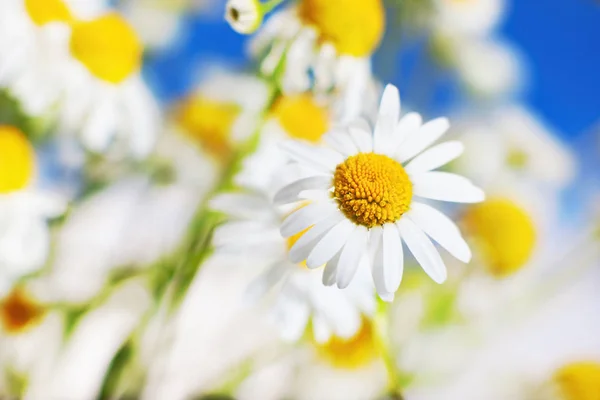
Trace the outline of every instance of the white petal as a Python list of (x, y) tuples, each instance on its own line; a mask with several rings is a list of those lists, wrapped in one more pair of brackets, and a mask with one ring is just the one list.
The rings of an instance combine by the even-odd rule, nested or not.
[(400, 111), (400, 100), (398, 90), (395, 86), (388, 84), (385, 89), (380, 106), (379, 113), (373, 134), (374, 147), (373, 151), (377, 153), (385, 153), (390, 149), (389, 144), (391, 143), (394, 131), (399, 119)]
[(471, 256), (471, 252), (468, 245), (462, 237), (458, 228), (445, 214), (428, 205), (416, 202), (412, 203), (410, 211), (404, 215), (411, 219), (415, 224), (456, 258), (466, 263), (470, 262)]
[(423, 269), (435, 282), (440, 283), (444, 282), (447, 277), (447, 273), (446, 268), (438, 252), (433, 244), (423, 231), (418, 228), (409, 218), (401, 218), (397, 225), (400, 231), (401, 236), (407, 245), (409, 249)]
[(344, 245), (354, 230), (354, 224), (346, 219), (345, 218), (330, 230), (324, 236), (313, 249), (307, 259), (307, 268), (316, 268), (322, 266), (332, 258)]
[(315, 176), (311, 177), (305, 178), (296, 181), (284, 187), (278, 191), (274, 198), (274, 203), (278, 205), (287, 204), (300, 200), (298, 198), (300, 193), (306, 190), (319, 189), (329, 189), (332, 185), (332, 178), (324, 176)]
[(210, 201), (210, 207), (214, 210), (222, 212), (233, 218), (248, 219), (257, 219), (257, 216), (270, 214), (268, 210), (269, 203), (267, 199), (260, 195), (247, 193), (225, 193), (213, 197)]
[(370, 131), (366, 131), (361, 128), (353, 126), (349, 126), (349, 134), (355, 144), (359, 150), (359, 151), (363, 153), (367, 153), (372, 152), (373, 148), (373, 142)]
[(313, 331), (314, 337), (317, 343), (324, 343), (328, 341), (331, 336), (331, 332), (329, 328), (325, 319), (319, 314), (315, 314), (312, 319), (313, 325)]
[(387, 292), (394, 293), (398, 288), (402, 279), (403, 269), (404, 264), (403, 259), (403, 251), (399, 233), (395, 224), (388, 224), (383, 225), (382, 250), (383, 270)]
[(485, 199), (485, 195), (483, 191), (471, 183), (467, 178), (451, 173), (434, 171), (420, 174), (411, 178), (413, 185), (413, 191), (414, 195), (431, 199), (451, 202), (472, 203), (480, 202)]
[[(415, 112), (410, 112), (403, 117), (398, 123), (395, 128), (394, 132), (395, 144), (397, 146), (403, 143), (405, 139), (416, 133), (422, 125), (422, 119), (421, 115)], [(394, 150), (398, 150), (395, 147)]]
[(342, 155), (330, 149), (323, 147), (318, 147), (296, 141), (285, 141), (280, 146), (288, 155), (293, 160), (298, 162), (302, 165), (325, 173), (332, 172), (338, 164), (344, 161)]
[(336, 212), (335, 206), (331, 203), (316, 202), (307, 205), (290, 214), (283, 222), (280, 229), (281, 235), (284, 237), (288, 237), (298, 233), (324, 219), (329, 217)]
[(322, 281), (325, 286), (332, 286), (336, 281), (337, 269), (339, 261), (341, 254), (340, 250), (326, 265), (322, 277)]
[(369, 247), (369, 252), (371, 260), (372, 271), (372, 275), (375, 286), (378, 293), (387, 293), (388, 291), (385, 282), (382, 242), (383, 229), (380, 225), (375, 227), (370, 230)]
[(457, 158), (464, 152), (464, 146), (461, 142), (455, 141), (449, 141), (435, 146), (427, 150), (413, 159), (405, 168), (408, 174), (416, 174), (430, 171), (440, 167)]
[(334, 226), (345, 217), (340, 213), (337, 213), (324, 220), (319, 222), (300, 237), (300, 238), (289, 251), (289, 258), (292, 262), (297, 263), (301, 262), (307, 259), (308, 256), (314, 247), (323, 236)]
[(408, 137), (406, 139), (400, 146), (398, 150), (398, 159), (400, 162), (404, 162), (412, 158), (421, 152), (441, 137), (449, 128), (449, 121), (445, 118), (438, 118), (424, 124), (419, 130)]
[(336, 275), (337, 286), (341, 289), (346, 288), (352, 280), (357, 270), (362, 257), (366, 255), (367, 236), (368, 232), (366, 227), (362, 226), (356, 226), (356, 227), (343, 249), (341, 253)]
[(336, 130), (326, 134), (323, 137), (324, 142), (340, 153), (346, 157), (359, 153), (358, 147), (354, 143), (351, 138), (347, 129), (345, 129), (340, 131)]
[(261, 298), (278, 283), (284, 279), (290, 271), (290, 264), (286, 261), (284, 262), (278, 262), (270, 266), (267, 270), (252, 281), (248, 287), (244, 295), (246, 300), (253, 303), (257, 301)]

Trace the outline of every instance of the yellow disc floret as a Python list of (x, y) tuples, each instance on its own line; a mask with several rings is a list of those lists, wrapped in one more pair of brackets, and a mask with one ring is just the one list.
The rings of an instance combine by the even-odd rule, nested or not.
[(412, 197), (412, 184), (406, 172), (401, 164), (387, 156), (373, 153), (360, 153), (347, 159), (336, 167), (334, 175), (334, 197), (338, 202), (342, 212), (355, 223), (366, 226), (370, 228), (375, 226), (397, 221), (409, 208)]
[(0, 125), (0, 194), (12, 192), (22, 189), (28, 185), (33, 175), (35, 155), (34, 151), (27, 139), (21, 131), (13, 127)]
[(272, 112), (288, 135), (296, 139), (300, 139), (312, 142), (318, 142), (321, 138), (329, 129), (329, 120), (327, 110), (323, 107), (317, 104), (312, 96), (304, 94), (280, 97), (273, 106)]
[(221, 102), (205, 98), (201, 96), (193, 96), (182, 103), (176, 111), (176, 118), (179, 124), (188, 135), (199, 142), (201, 146), (214, 155), (220, 158), (225, 158), (230, 154), (232, 149), (231, 138), (232, 128), (241, 111), (240, 106), (233, 103)]
[(554, 377), (554, 381), (560, 394), (560, 398), (566, 400), (596, 400), (600, 399), (600, 363), (594, 362), (577, 362), (565, 366), (556, 372)]
[(90, 72), (98, 78), (114, 84), (122, 82), (140, 69), (143, 49), (138, 37), (131, 27), (122, 17), (115, 13), (110, 13), (93, 20), (78, 23), (74, 25), (70, 43), (70, 49), (73, 56), (83, 63)]
[(36, 25), (41, 26), (53, 22), (71, 22), (71, 15), (69, 9), (62, 0), (25, 0), (25, 8), (31, 19)]
[(0, 317), (4, 331), (12, 334), (16, 334), (24, 331), (36, 324), (44, 314), (44, 310), (36, 301), (31, 298), (20, 288), (15, 288), (0, 304)]
[(464, 220), (467, 229), (473, 236), (489, 266), (491, 273), (498, 277), (505, 277), (519, 270), (529, 259), (534, 249), (536, 241), (536, 232), (534, 223), (530, 216), (519, 206), (510, 200), (502, 198), (494, 198), (473, 206), (466, 212)]
[(329, 341), (323, 344), (315, 343), (316, 348), (319, 355), (334, 366), (339, 368), (352, 369), (358, 368), (368, 364), (377, 358), (378, 354), (378, 349), (371, 321), (363, 318), (361, 327), (355, 335), (346, 339), (336, 336), (332, 336)]
[(334, 44), (339, 54), (361, 57), (368, 56), (376, 50), (382, 38), (385, 26), (385, 14), (383, 5), (381, 0), (301, 0), (298, 6), (299, 15), (303, 22), (316, 27), (322, 42), (330, 42)]

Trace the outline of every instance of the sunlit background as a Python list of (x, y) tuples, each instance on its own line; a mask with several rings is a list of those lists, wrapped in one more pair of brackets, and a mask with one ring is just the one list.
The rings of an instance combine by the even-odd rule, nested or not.
[[(600, 400), (600, 3), (592, 0), (228, 0), (0, 0), (0, 398), (59, 399), (420, 400)], [(377, 247), (366, 249), (350, 285), (303, 258), (292, 261), (298, 242), (319, 220), (291, 232), (289, 221), (315, 199), (299, 191), (300, 204), (281, 206), (279, 189), (303, 176), (285, 156), (290, 138), (322, 146), (332, 141), (326, 132), (348, 133), (360, 117), (370, 133), (390, 109), (381, 98), (388, 83), (399, 88), (403, 129), (413, 124), (417, 142), (441, 125), (454, 155), (431, 167), (464, 176), (485, 192), (485, 199), (466, 199), (469, 186), (432, 188), (452, 192), (459, 203), (428, 202), (448, 215), (416, 228), (446, 266), (448, 279), (440, 279), (405, 238), (398, 290), (387, 290), (389, 270), (379, 282), (376, 270)], [(410, 172), (411, 159), (438, 139), (439, 134), (399, 162)], [(319, 163), (315, 147), (295, 158)]]

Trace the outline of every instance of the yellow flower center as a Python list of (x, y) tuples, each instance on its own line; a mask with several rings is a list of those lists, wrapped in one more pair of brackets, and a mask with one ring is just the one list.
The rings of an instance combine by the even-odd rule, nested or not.
[(563, 400), (596, 400), (600, 399), (600, 364), (596, 362), (580, 362), (570, 364), (558, 370), (554, 377), (554, 381)]
[(15, 334), (23, 332), (36, 324), (44, 314), (44, 310), (41, 305), (28, 296), (22, 289), (16, 288), (10, 293), (8, 297), (3, 300), (0, 306), (0, 320), (5, 331), (11, 334)]
[(176, 118), (179, 124), (186, 133), (192, 138), (197, 141), (208, 151), (212, 154), (221, 158), (226, 158), (232, 151), (231, 136), (232, 128), (241, 111), (240, 106), (232, 103), (224, 103), (211, 100), (198, 96), (193, 96), (183, 102), (176, 111)]
[(317, 143), (321, 138), (329, 129), (329, 120), (327, 110), (323, 107), (316, 104), (312, 96), (304, 94), (293, 96), (281, 96), (274, 105), (272, 111), (273, 114), (278, 120), (283, 129), (293, 138)]
[(508, 199), (495, 198), (473, 206), (466, 212), (464, 220), (466, 227), (474, 237), (482, 253), (489, 265), (491, 273), (498, 277), (505, 277), (519, 270), (529, 259), (534, 249), (536, 241), (535, 225), (530, 216), (520, 207)]
[(334, 175), (334, 196), (337, 200), (341, 211), (350, 219), (356, 223), (370, 228), (374, 226), (397, 221), (409, 208), (412, 197), (412, 184), (406, 172), (401, 164), (387, 156), (373, 153), (361, 153), (350, 157), (336, 167)]
[(25, 8), (31, 19), (36, 25), (41, 26), (51, 22), (70, 22), (72, 17), (68, 8), (61, 0), (25, 0)]
[(372, 323), (364, 317), (360, 329), (353, 337), (346, 339), (335, 336), (332, 336), (329, 341), (323, 344), (315, 343), (317, 354), (337, 368), (353, 369), (361, 367), (368, 364), (378, 357), (378, 352)]
[(89, 71), (98, 78), (114, 84), (121, 82), (140, 69), (143, 50), (142, 46), (136, 34), (131, 27), (122, 17), (115, 13), (110, 13), (93, 20), (78, 23), (74, 25), (70, 42), (70, 50), (74, 57), (84, 64)]
[(373, 53), (381, 41), (385, 27), (385, 11), (381, 0), (302, 0), (298, 5), (299, 16), (304, 23), (316, 26), (322, 42), (333, 42), (339, 54), (361, 57), (368, 56)]
[(0, 125), (0, 194), (12, 192), (22, 189), (27, 186), (33, 176), (35, 155), (34, 151), (27, 139), (21, 131), (13, 127)]

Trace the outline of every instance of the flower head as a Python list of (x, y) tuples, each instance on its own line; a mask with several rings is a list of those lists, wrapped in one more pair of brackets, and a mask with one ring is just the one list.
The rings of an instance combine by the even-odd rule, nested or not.
[(554, 380), (561, 399), (566, 400), (591, 400), (600, 398), (600, 364), (592, 361), (585, 361), (568, 364), (561, 368), (555, 373)]
[(459, 156), (464, 148), (459, 142), (446, 142), (425, 150), (444, 134), (448, 128), (448, 120), (440, 118), (421, 125), (421, 116), (412, 112), (401, 119), (398, 90), (389, 84), (383, 95), (376, 125), (373, 131), (366, 123), (353, 124), (346, 130), (334, 130), (325, 136), (326, 145), (316, 146), (299, 142), (288, 142), (283, 146), (290, 158), (307, 171), (306, 175), (281, 189), (274, 198), (277, 203), (285, 204), (308, 199), (310, 204), (292, 213), (282, 224), (281, 232), (286, 238), (310, 227), (290, 250), (291, 261), (298, 262), (305, 260), (309, 268), (315, 268), (325, 264), (324, 283), (344, 288), (351, 282), (361, 260), (368, 256), (371, 262), (372, 273), (379, 295), (389, 300), (400, 284), (403, 270), (403, 241), (427, 273), (438, 283), (447, 279), (445, 266), (430, 237), (460, 260), (469, 262), (471, 254), (456, 225), (439, 211), (419, 201), (418, 198), (455, 202), (478, 202), (484, 199), (484, 193), (465, 178), (451, 173), (432, 171)]
[(264, 17), (264, 13), (261, 4), (258, 0), (229, 0), (226, 5), (225, 19), (236, 32), (244, 34), (248, 34), (252, 33), (258, 29), (262, 23)]

